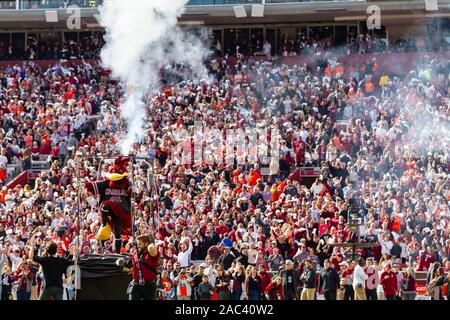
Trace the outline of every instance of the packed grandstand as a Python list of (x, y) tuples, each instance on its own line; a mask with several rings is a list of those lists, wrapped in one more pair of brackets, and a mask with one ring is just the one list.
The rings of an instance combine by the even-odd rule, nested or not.
[[(118, 253), (114, 236), (103, 243), (96, 238), (102, 222), (97, 199), (84, 185), (106, 178), (112, 161), (121, 155), (119, 141), (127, 127), (121, 116), (121, 100), (129, 88), (112, 78), (110, 71), (103, 67), (99, 55), (103, 42), (101, 32), (78, 38), (79, 42), (29, 39), (28, 45), (19, 55), (1, 41), (0, 46), (0, 267), (2, 300), (36, 300), (45, 284), (42, 268), (29, 258), (31, 245), (44, 249), (50, 241), (58, 244), (58, 255), (72, 257), (79, 247), (80, 254), (129, 254), (136, 236), (150, 234), (160, 253), (157, 284), (158, 299), (289, 300), (299, 299), (378, 300), (450, 299), (450, 192), (449, 175), (450, 65), (445, 41), (433, 39), (402, 40), (386, 46), (367, 34), (349, 34), (346, 44), (333, 47), (332, 36), (292, 39), (280, 38), (277, 45), (266, 40), (246, 46), (236, 43), (227, 53), (218, 39), (211, 39), (211, 56), (205, 61), (209, 79), (193, 79), (187, 67), (176, 62), (161, 69), (162, 86), (146, 100), (145, 137), (134, 144), (128, 155), (135, 159), (130, 168), (133, 186), (133, 233), (123, 237)], [(222, 143), (230, 129), (256, 130), (258, 126), (278, 130), (280, 137), (279, 159), (265, 171), (262, 161), (220, 162), (202, 161), (188, 164), (175, 161), (180, 130), (184, 129), (195, 136), (198, 123), (213, 130), (220, 136), (204, 135), (204, 145)], [(349, 221), (349, 207), (355, 198), (362, 199), (358, 210), (361, 226)], [(65, 299), (74, 299), (74, 283), (65, 281)]]

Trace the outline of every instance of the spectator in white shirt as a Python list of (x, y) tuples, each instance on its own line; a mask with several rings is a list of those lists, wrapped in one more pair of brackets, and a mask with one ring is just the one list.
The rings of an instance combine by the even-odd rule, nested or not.
[(265, 54), (267, 58), (270, 58), (271, 56), (271, 44), (267, 41), (265, 41), (263, 47), (264, 54)]
[(385, 234), (378, 238), (381, 245), (382, 249), (381, 255), (385, 254), (390, 255), (390, 252), (393, 246), (393, 242), (390, 240), (390, 236), (387, 234)]
[(216, 278), (218, 274), (216, 269), (214, 268), (212, 259), (208, 259), (207, 261), (208, 265), (204, 270), (204, 274), (208, 275), (209, 281), (214, 288), (215, 284)]
[(319, 195), (323, 188), (323, 185), (321, 181), (320, 181), (318, 177), (315, 182), (312, 185), (310, 189), (311, 192), (317, 197)]
[(180, 268), (187, 268), (189, 267), (190, 259), (193, 248), (192, 242), (189, 238), (185, 238), (181, 241), (180, 245), (181, 251), (178, 253), (177, 260), (180, 264)]
[(355, 300), (366, 300), (365, 285), (365, 283), (368, 277), (367, 276), (366, 272), (364, 271), (364, 267), (365, 263), (363, 258), (359, 258), (354, 270), (353, 277), (353, 285), (355, 296)]

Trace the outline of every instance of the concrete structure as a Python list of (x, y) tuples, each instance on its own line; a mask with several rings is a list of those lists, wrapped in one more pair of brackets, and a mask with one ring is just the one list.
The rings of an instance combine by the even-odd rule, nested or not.
[[(382, 37), (391, 42), (411, 35), (428, 36), (450, 36), (450, 0), (438, 0), (438, 11), (427, 11), (425, 0), (396, 0), (392, 1), (380, 0), (316, 0), (301, 2), (297, 0), (190, 0), (183, 15), (179, 19), (180, 24), (192, 27), (199, 26), (209, 27), (213, 36), (224, 46), (229, 42), (242, 37), (252, 39), (270, 40), (276, 51), (282, 37), (294, 38), (300, 33), (311, 35), (319, 33), (329, 35), (341, 42), (345, 42), (346, 36), (351, 33), (380, 32)], [(77, 38), (79, 32), (101, 31), (101, 27), (94, 17), (98, 12), (97, 4), (103, 0), (12, 0), (0, 2), (0, 40), (7, 41), (5, 33), (10, 34), (10, 41), (20, 43), (16, 45), (26, 47), (29, 33), (55, 35), (62, 40), (70, 33), (72, 38)], [(367, 30), (366, 22), (371, 13), (367, 13), (368, 8), (374, 5), (380, 7), (382, 31)], [(66, 21), (73, 13), (67, 5), (80, 5), (81, 23), (81, 30), (68, 30)], [(264, 17), (252, 17), (252, 4), (264, 4)], [(245, 18), (237, 18), (233, 9), (235, 5), (243, 6), (247, 14)], [(59, 22), (48, 22), (48, 16), (55, 16), (55, 11)]]

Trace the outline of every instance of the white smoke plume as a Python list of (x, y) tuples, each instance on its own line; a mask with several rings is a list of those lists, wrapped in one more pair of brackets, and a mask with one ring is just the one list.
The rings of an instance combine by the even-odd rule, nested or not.
[(106, 0), (99, 8), (98, 22), (105, 28), (106, 33), (105, 37), (106, 43), (101, 52), (102, 66), (111, 70), (113, 78), (121, 81), (126, 84), (127, 92), (121, 105), (121, 116), (125, 121), (127, 125), (126, 137), (120, 143), (121, 151), (125, 156), (129, 153), (134, 143), (143, 138), (146, 110), (144, 96), (157, 90), (160, 85), (160, 69), (168, 63), (180, 63), (190, 67), (195, 78), (207, 77), (207, 71), (202, 62), (209, 53), (205, 43), (198, 37), (184, 31), (177, 25), (177, 19), (184, 11), (187, 0)]

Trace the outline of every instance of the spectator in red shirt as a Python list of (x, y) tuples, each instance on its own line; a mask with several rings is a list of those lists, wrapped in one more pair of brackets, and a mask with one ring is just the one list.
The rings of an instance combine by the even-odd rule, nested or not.
[(229, 230), (227, 226), (225, 225), (223, 220), (219, 220), (219, 225), (215, 227), (215, 230), (218, 235), (222, 238), (224, 235), (224, 234), (229, 232)]
[(264, 292), (265, 292), (265, 297), (269, 300), (284, 300), (283, 293), (282, 279), (280, 276), (276, 276), (269, 284), (266, 288)]
[(435, 259), (433, 255), (432, 254), (432, 250), (434, 250), (430, 247), (429, 248), (428, 246), (426, 251), (421, 251), (420, 254), (417, 259), (418, 259), (418, 267), (417, 271), (427, 271), (429, 268), (431, 264), (435, 262)]
[(392, 269), (390, 264), (385, 265), (385, 269), (381, 274), (380, 279), (380, 283), (383, 287), (384, 293), (386, 300), (395, 300), (395, 296), (396, 296), (398, 292), (397, 279), (395, 272)]
[[(266, 270), (266, 266), (262, 264), (260, 264), (259, 267), (259, 275), (261, 279), (261, 292), (265, 293), (266, 291), (266, 289), (271, 282), (271, 276)], [(262, 298), (265, 299), (265, 295), (263, 293)]]
[(352, 263), (348, 263), (344, 261), (339, 264), (342, 268), (342, 272), (340, 276), (341, 280), (340, 280), (344, 290), (344, 295), (343, 300), (354, 300), (354, 292), (352, 284), (353, 282), (353, 267)]

